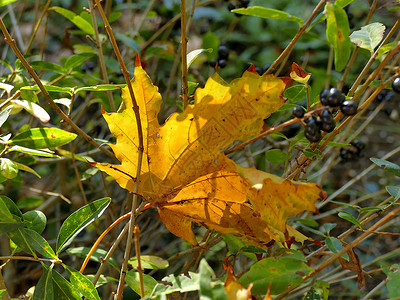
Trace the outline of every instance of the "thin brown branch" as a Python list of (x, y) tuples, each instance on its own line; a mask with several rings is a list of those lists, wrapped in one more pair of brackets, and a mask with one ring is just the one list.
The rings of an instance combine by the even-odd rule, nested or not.
[(188, 103), (188, 85), (187, 58), (187, 45), (188, 39), (186, 33), (186, 3), (185, 5), (186, 0), (181, 0), (181, 55), (182, 63), (181, 67), (182, 75), (182, 90), (183, 102), (183, 106), (184, 110), (187, 107)]
[(144, 270), (141, 265), (140, 243), (140, 230), (138, 226), (136, 225), (134, 228), (135, 252), (136, 251), (137, 266), (136, 268), (139, 274), (140, 292), (140, 296), (143, 297), (144, 297), (145, 293), (144, 288), (144, 283), (143, 278)]

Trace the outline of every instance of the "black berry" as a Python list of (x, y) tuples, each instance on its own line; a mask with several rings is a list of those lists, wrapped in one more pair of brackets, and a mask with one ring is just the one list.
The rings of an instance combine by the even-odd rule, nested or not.
[(269, 69), (271, 65), (267, 64), (265, 65), (264, 66), (262, 72), (263, 70), (263, 74), (264, 73)]
[(353, 159), (354, 157), (354, 153), (346, 149), (341, 149), (339, 154), (343, 162), (349, 161)]
[(239, 6), (242, 8), (247, 8), (250, 2), (250, 0), (239, 0)]
[(236, 7), (234, 4), (230, 3), (229, 3), (227, 7), (230, 12), (232, 10), (237, 8)]
[(322, 136), (320, 132), (321, 131), (319, 131), (314, 134), (313, 134), (306, 130), (305, 133), (304, 132), (306, 138), (311, 142), (317, 142), (321, 140)]
[(336, 127), (335, 123), (323, 123), (321, 126), (321, 130), (325, 132), (332, 132), (335, 128)]
[(325, 131), (326, 132), (332, 132), (335, 128), (336, 124), (335, 123), (334, 118), (331, 112), (327, 109), (323, 111), (321, 118), (321, 130)]
[(227, 60), (229, 56), (229, 50), (226, 46), (222, 45), (218, 48), (218, 56), (219, 60)]
[(303, 117), (305, 113), (305, 111), (303, 107), (299, 106), (292, 108), (292, 115), (297, 118), (303, 118)]
[(320, 127), (316, 120), (312, 119), (307, 124), (306, 128), (306, 132), (308, 132), (312, 135), (316, 135), (319, 131), (320, 133)]
[(392, 90), (397, 93), (400, 93), (400, 76), (398, 77), (397, 77), (393, 80), (392, 85)]
[(257, 67), (255, 67), (256, 72), (261, 76), (263, 73), (261, 68)]
[(221, 68), (225, 68), (227, 64), (227, 61), (223, 59), (219, 59), (221, 60), (218, 60), (218, 66)]
[(342, 103), (340, 108), (342, 113), (346, 116), (349, 116), (354, 115), (357, 113), (357, 109), (358, 107), (357, 103), (351, 100), (347, 100)]
[(321, 91), (320, 96), (320, 101), (322, 105), (327, 106), (328, 104), (328, 99), (329, 89), (325, 89)]
[(327, 97), (327, 104), (331, 107), (336, 107), (341, 105), (345, 99), (345, 95), (341, 93), (341, 92), (339, 89), (335, 88), (330, 88)]
[(215, 68), (216, 64), (217, 64), (217, 60), (214, 60), (214, 59), (210, 61), (209, 64), (211, 67)]
[(351, 145), (356, 148), (356, 149), (355, 153), (360, 157), (363, 150), (364, 150), (366, 146), (365, 142), (364, 142), (360, 140), (353, 140), (355, 141), (351, 142)]

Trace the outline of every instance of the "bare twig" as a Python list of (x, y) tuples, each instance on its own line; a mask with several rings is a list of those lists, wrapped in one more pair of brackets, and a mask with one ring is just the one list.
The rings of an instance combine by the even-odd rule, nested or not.
[(181, 0), (181, 49), (182, 69), (181, 67), (182, 75), (182, 86), (183, 102), (183, 106), (184, 110), (187, 107), (188, 103), (188, 93), (187, 62), (187, 44), (188, 40), (186, 34), (186, 7), (185, 0)]

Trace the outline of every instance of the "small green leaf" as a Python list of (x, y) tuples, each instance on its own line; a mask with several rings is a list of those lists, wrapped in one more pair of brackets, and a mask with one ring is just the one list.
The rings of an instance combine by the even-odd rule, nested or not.
[(291, 103), (293, 103), (301, 101), (306, 98), (307, 93), (306, 92), (306, 88), (304, 85), (298, 84), (289, 88), (284, 91), (284, 97), (288, 98), (288, 102)]
[(6, 107), (2, 110), (0, 112), (0, 127), (5, 123), (9, 116), (12, 108), (12, 106), (8, 106)]
[[(325, 241), (326, 245), (329, 249), (331, 251), (336, 254), (337, 253), (338, 253), (344, 248), (340, 240), (334, 237), (327, 237)], [(341, 257), (348, 261), (350, 260), (350, 259), (347, 253), (344, 253)]]
[(351, 42), (357, 45), (358, 47), (369, 50), (373, 54), (374, 50), (382, 40), (385, 30), (385, 26), (380, 23), (372, 23), (365, 26), (361, 27), (361, 29), (353, 32), (350, 36)]
[[(399, 44), (400, 42), (390, 42), (392, 43), (388, 43), (379, 48), (377, 58), (380, 58), (385, 54), (391, 50)], [(381, 83), (381, 81), (379, 79), (378, 82), (377, 88)], [(370, 85), (371, 85), (374, 83), (372, 82)]]
[[(65, 251), (70, 255), (74, 255), (81, 258), (86, 258), (91, 248), (87, 247), (77, 247), (73, 248), (70, 248)], [(98, 248), (97, 247), (92, 255), (91, 254), (90, 260), (100, 263), (102, 262), (102, 258), (103, 258), (107, 255), (107, 251), (103, 249)], [(111, 257), (108, 261), (107, 263), (111, 265), (117, 270), (119, 270), (119, 267), (117, 263), (114, 258)]]
[(294, 258), (282, 257), (277, 260), (275, 258), (269, 257), (270, 258), (265, 258), (257, 262), (251, 266), (249, 271), (242, 275), (239, 280), (240, 284), (247, 288), (252, 282), (253, 286), (251, 289), (252, 295), (266, 294), (271, 283), (271, 294), (279, 294), (288, 288), (288, 286), (295, 287), (302, 283), (302, 274), (308, 274), (312, 269), (302, 261)]
[(45, 200), (41, 197), (33, 196), (27, 196), (29, 197), (25, 197), (18, 200), (17, 205), (19, 209), (33, 209), (39, 207), (44, 201)]
[(27, 154), (39, 156), (44, 157), (59, 158), (60, 156), (53, 154), (54, 152), (49, 150), (45, 151), (41, 150), (37, 150), (19, 146), (11, 146), (6, 153), (14, 151)]
[(382, 211), (384, 210), (383, 207), (364, 207), (366, 208), (362, 208), (359, 213), (362, 214), (367, 212)]
[(23, 132), (18, 134), (6, 144), (12, 144), (34, 149), (53, 148), (64, 145), (70, 142), (75, 139), (77, 135), (57, 128), (35, 128)]
[(133, 39), (126, 35), (120, 33), (116, 33), (115, 35), (117, 39), (123, 43), (130, 48), (140, 53), (140, 47), (138, 43)]
[(18, 0), (0, 0), (0, 7), (2, 7), (17, 1)]
[(160, 282), (165, 282), (169, 284), (158, 283), (154, 288), (151, 293), (151, 297), (162, 295), (170, 294), (174, 292), (178, 292), (182, 293), (199, 290), (200, 280), (200, 275), (196, 273), (189, 272), (189, 277), (183, 274), (176, 277), (172, 274), (165, 277)]
[[(126, 282), (129, 286), (133, 290), (138, 294), (140, 294), (140, 292), (139, 273), (135, 271), (131, 270), (127, 272), (126, 277)], [(157, 284), (157, 282), (154, 278), (149, 275), (145, 274), (143, 274), (143, 278), (144, 288), (145, 295), (150, 295)]]
[(72, 214), (66, 219), (62, 225), (57, 239), (56, 250), (57, 254), (67, 247), (72, 241), (85, 227), (91, 223), (100, 216), (105, 210), (111, 202), (111, 198), (102, 198), (86, 205), (78, 210)]
[(270, 164), (280, 164), (285, 162), (287, 158), (287, 154), (283, 152), (279, 149), (272, 149), (265, 152), (265, 156), (267, 160), (268, 160)]
[(32, 115), (37, 118), (43, 123), (47, 123), (50, 121), (50, 117), (48, 113), (40, 106), (37, 104), (27, 100), (12, 100), (11, 102), (13, 105), (14, 109), (22, 108)]
[(394, 201), (397, 201), (400, 197), (400, 187), (394, 186), (386, 186), (386, 189), (389, 194), (394, 197)]
[(324, 230), (326, 233), (327, 234), (329, 235), (331, 230), (337, 226), (337, 224), (335, 223), (324, 223), (326, 224), (322, 224), (324, 225), (322, 226)]
[[(44, 85), (45, 90), (49, 92), (54, 92), (67, 93), (71, 95), (72, 97), (73, 88), (67, 87), (63, 87), (47, 85)], [(35, 85), (33, 86), (27, 86), (21, 87), (21, 90), (38, 91), (40, 90), (39, 86)]]
[(388, 281), (387, 280), (386, 286), (388, 290), (389, 297), (387, 298), (394, 299), (398, 299), (400, 296), (400, 291), (399, 287), (400, 285), (400, 270), (399, 265), (395, 264), (390, 267), (390, 271), (387, 273), (387, 277)]
[(370, 158), (370, 160), (376, 164), (381, 167), (384, 167), (385, 171), (387, 171), (395, 175), (400, 177), (400, 166), (391, 162), (382, 159), (374, 158)]
[(7, 158), (0, 158), (0, 169), (2, 176), (3, 176), (8, 179), (12, 179), (16, 177), (18, 174), (18, 167), (16, 163), (11, 160)]
[[(145, 269), (164, 269), (168, 267), (169, 265), (168, 261), (165, 260), (157, 256), (147, 255), (141, 255), (141, 267)], [(138, 262), (136, 257), (132, 257), (128, 262), (133, 268), (137, 268), (137, 266)]]
[(34, 248), (33, 247), (29, 242), (27, 237), (26, 237), (28, 233), (27, 233), (23, 230), (26, 228), (17, 228), (19, 229), (9, 232), (7, 232), (8, 237), (23, 251), (36, 257), (36, 253)]
[(125, 84), (102, 84), (104, 85), (99, 85), (87, 87), (82, 87), (75, 90), (76, 94), (77, 93), (80, 91), (108, 91), (121, 89), (125, 87), (127, 85)]
[(36, 210), (32, 210), (27, 212), (23, 214), (23, 219), (26, 227), (37, 232), (39, 234), (40, 234), (44, 231), (45, 227), (46, 227), (47, 219), (44, 213), (40, 211)]
[[(0, 233), (3, 233), (15, 230), (23, 226), (23, 224), (20, 217), (15, 215), (16, 214), (12, 214), (12, 210), (16, 209), (17, 210), (19, 211), (15, 204), (12, 200), (5, 196), (0, 196)], [(15, 206), (15, 209), (11, 208), (11, 212), (9, 206)]]
[(42, 61), (33, 61), (30, 63), (33, 69), (36, 70), (48, 71), (58, 73), (65, 73), (63, 68), (59, 65), (50, 62)]
[(64, 64), (64, 68), (67, 70), (70, 70), (86, 61), (87, 60), (94, 56), (94, 53), (87, 52), (83, 52), (69, 57), (65, 62)]
[(82, 300), (81, 296), (80, 295), (70, 282), (69, 282), (61, 275), (57, 272), (58, 271), (53, 270), (53, 283), (54, 295), (54, 299), (61, 300)]
[(43, 273), (39, 280), (39, 281), (36, 286), (35, 289), (32, 300), (54, 300), (53, 283), (53, 278), (52, 274), (54, 265), (52, 264), (49, 268), (43, 267)]
[(314, 227), (320, 226), (318, 225), (320, 224), (316, 221), (312, 219), (297, 219), (296, 221), (301, 223), (307, 226)]
[(362, 228), (360, 222), (350, 213), (346, 211), (342, 211), (338, 213), (338, 215), (339, 217), (348, 221), (359, 227), (361, 230)]
[[(96, 288), (97, 288), (103, 285), (111, 282), (118, 283), (118, 280), (115, 278), (107, 276), (102, 275), (101, 274), (96, 283)], [(91, 274), (85, 275), (87, 278), (93, 282), (95, 275)]]
[(275, 19), (285, 21), (289, 21), (298, 23), (300, 27), (304, 21), (300, 18), (279, 10), (268, 8), (257, 6), (253, 6), (253, 7), (234, 9), (232, 12), (245, 15), (259, 17), (267, 19)]
[(49, 9), (49, 10), (53, 10), (62, 15), (74, 24), (80, 29), (84, 32), (90, 35), (94, 35), (94, 30), (92, 24), (91, 24), (85, 20), (85, 19), (71, 11), (61, 7), (54, 6), (50, 8)]
[(15, 164), (18, 168), (20, 171), (25, 171), (33, 174), (39, 178), (41, 178), (41, 177), (36, 171), (29, 167), (23, 164), (16, 162), (15, 163)]
[(194, 50), (187, 54), (187, 68), (188, 70), (190, 66), (195, 59), (202, 53), (206, 52), (210, 53), (214, 50), (211, 48), (207, 48), (209, 49), (198, 49)]
[(351, 47), (351, 42), (349, 36), (349, 24), (346, 12), (341, 8), (332, 4), (331, 2), (327, 2), (325, 7), (325, 11), (327, 22), (326, 36), (330, 44), (333, 46), (335, 54), (335, 70), (339, 72), (346, 66), (348, 61), (350, 57)]
[(24, 236), (25, 239), (30, 246), (31, 247), (43, 256), (46, 257), (54, 259), (58, 259), (54, 252), (54, 251), (45, 239), (39, 234), (36, 231), (25, 228), (21, 228), (21, 232)]
[(85, 297), (90, 300), (100, 300), (100, 298), (96, 289), (92, 282), (84, 275), (82, 274), (78, 271), (63, 264), (63, 267), (67, 270), (70, 275), (70, 280), (75, 289)]

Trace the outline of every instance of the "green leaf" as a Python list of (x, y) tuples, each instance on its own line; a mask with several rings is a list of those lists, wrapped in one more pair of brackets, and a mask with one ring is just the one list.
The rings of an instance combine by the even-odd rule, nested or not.
[(23, 214), (23, 219), (26, 227), (37, 232), (39, 234), (41, 234), (44, 230), (46, 226), (47, 220), (46, 216), (43, 212), (36, 210), (32, 210), (34, 211), (29, 211)]
[(71, 56), (65, 61), (64, 66), (65, 69), (70, 70), (86, 61), (87, 60), (94, 56), (94, 53), (87, 52), (84, 52)]
[(253, 6), (253, 7), (234, 9), (232, 12), (245, 15), (259, 17), (267, 19), (275, 19), (285, 21), (289, 21), (298, 23), (300, 27), (304, 21), (300, 18), (279, 10), (268, 8), (257, 6)]
[(329, 292), (329, 288), (330, 284), (328, 282), (324, 281), (316, 281), (311, 288), (307, 293), (304, 299), (305, 300), (328, 300)]
[(77, 135), (57, 128), (35, 128), (23, 132), (18, 134), (13, 138), (6, 144), (12, 144), (34, 149), (53, 148), (64, 145), (70, 142), (75, 139)]
[[(381, 57), (392, 49), (397, 46), (400, 42), (390, 42), (392, 43), (388, 43), (379, 48), (377, 58), (379, 58)], [(381, 81), (379, 79), (378, 82), (377, 88), (381, 83)], [(371, 85), (375, 82), (373, 81), (370, 85)]]
[(111, 198), (102, 198), (86, 205), (75, 212), (68, 217), (64, 222), (61, 227), (60, 231), (58, 235), (56, 246), (56, 253), (59, 253), (69, 245), (72, 241), (85, 227), (91, 223), (100, 216), (105, 210), (111, 202)]
[(203, 35), (202, 36), (202, 48), (206, 48), (206, 49), (210, 48), (214, 50), (210, 53), (205, 52), (206, 56), (207, 54), (208, 60), (217, 59), (218, 55), (218, 51), (217, 51), (220, 44), (219, 39), (219, 38), (214, 32), (210, 31), (209, 31)]
[(23, 251), (36, 257), (36, 253), (35, 250), (29, 242), (26, 236), (28, 234), (23, 230), (26, 228), (17, 228), (19, 229), (9, 232), (7, 232), (8, 237)]
[(343, 8), (348, 5), (354, 1), (356, 0), (336, 0), (334, 4), (336, 6)]
[(339, 217), (348, 221), (359, 227), (361, 230), (362, 228), (360, 222), (350, 213), (346, 211), (342, 211), (338, 213), (338, 215)]
[(92, 282), (84, 275), (82, 274), (78, 271), (63, 264), (63, 267), (67, 270), (70, 275), (70, 280), (75, 289), (85, 297), (90, 300), (100, 300), (100, 298), (96, 289)]
[(279, 149), (272, 149), (265, 152), (265, 156), (267, 160), (268, 160), (270, 164), (280, 164), (285, 162), (287, 158), (287, 154), (283, 152)]
[(400, 166), (391, 162), (382, 159), (374, 158), (370, 158), (370, 160), (376, 164), (381, 167), (384, 167), (385, 171), (387, 171), (395, 175), (400, 177)]
[(12, 100), (11, 102), (13, 105), (14, 109), (22, 108), (32, 115), (37, 118), (43, 123), (47, 123), (50, 121), (50, 117), (48, 113), (42, 107), (35, 103), (27, 100)]
[[(91, 248), (87, 247), (76, 247), (74, 248), (70, 248), (66, 250), (67, 253), (81, 258), (86, 258)], [(102, 262), (102, 258), (103, 258), (107, 255), (107, 251), (103, 249), (98, 248), (97, 247), (92, 255), (91, 254), (90, 260), (100, 263)], [(117, 263), (114, 258), (111, 257), (108, 261), (107, 263), (111, 265), (117, 270), (119, 270), (119, 267)]]
[(10, 212), (13, 216), (17, 217), (18, 220), (22, 220), (23, 216), (21, 212), (13, 200), (12, 200), (6, 196), (4, 196), (0, 195), (0, 197), (1, 201), (5, 204)]
[(400, 187), (394, 186), (386, 186), (386, 189), (389, 194), (394, 197), (394, 201), (397, 201), (400, 197)]
[(12, 179), (16, 177), (18, 174), (18, 167), (16, 163), (11, 160), (7, 158), (0, 158), (0, 169), (2, 176), (3, 176), (8, 179)]
[(380, 23), (372, 23), (365, 26), (361, 27), (361, 29), (353, 32), (350, 36), (351, 42), (357, 45), (358, 47), (369, 50), (373, 54), (374, 50), (382, 40), (385, 30), (385, 26)]
[(302, 101), (304, 99), (306, 99), (306, 95), (307, 95), (305, 86), (300, 84), (298, 84), (289, 88), (284, 91), (284, 97), (288, 98), (288, 102), (291, 103)]
[(307, 226), (314, 227), (320, 226), (318, 225), (320, 224), (316, 221), (312, 219), (297, 219), (296, 221), (301, 223)]
[(190, 66), (195, 59), (202, 53), (206, 52), (210, 53), (214, 50), (211, 48), (207, 48), (209, 49), (198, 49), (194, 50), (187, 54), (187, 68), (188, 70)]
[(327, 146), (336, 147), (340, 146), (339, 147), (349, 146), (352, 144), (346, 143), (331, 142), (333, 141), (329, 142), (328, 142)]
[(383, 207), (364, 207), (366, 208), (362, 208), (359, 213), (362, 214), (368, 212), (381, 211), (385, 210), (384, 209)]
[[(15, 204), (12, 200), (5, 196), (0, 196), (0, 233), (3, 233), (15, 230), (23, 226), (23, 224), (20, 218), (12, 213), (10, 210), (9, 206), (12, 205), (16, 206), (15, 205)], [(17, 207), (14, 208), (19, 211)], [(12, 207), (11, 210), (13, 210)]]
[(228, 300), (226, 293), (223, 285), (221, 281), (218, 285), (218, 282), (213, 282), (210, 277), (215, 277), (214, 271), (212, 269), (208, 264), (205, 259), (202, 259), (200, 263), (199, 269), (200, 281), (200, 286), (199, 293), (200, 299), (208, 300), (221, 299)]
[(18, 1), (16, 0), (0, 0), (0, 7), (5, 6), (12, 3)]
[(324, 225), (322, 226), (324, 230), (326, 233), (327, 234), (329, 235), (331, 230), (337, 226), (337, 224), (335, 223), (324, 223), (326, 224), (322, 224)]
[(35, 289), (32, 300), (54, 300), (53, 281), (53, 265), (54, 267), (53, 263), (49, 268), (43, 267), (43, 273), (39, 280), (39, 281), (36, 286)]
[(400, 288), (399, 290), (400, 282), (400, 270), (399, 265), (396, 264), (391, 266), (389, 271), (387, 274), (388, 282), (387, 280), (386, 286), (388, 290), (388, 295), (390, 299), (398, 299), (400, 296)]
[[(325, 241), (326, 245), (330, 251), (331, 251), (336, 254), (337, 253), (338, 253), (344, 248), (340, 240), (334, 237), (327, 237)], [(350, 259), (347, 253), (345, 253), (340, 257), (342, 257), (346, 260), (349, 261)]]
[[(145, 269), (164, 269), (168, 267), (169, 265), (168, 261), (161, 258), (157, 256), (147, 255), (141, 255), (141, 267)], [(138, 262), (136, 257), (132, 257), (132, 258), (128, 260), (128, 262), (133, 268), (137, 268), (137, 266)]]
[(22, 153), (44, 157), (59, 158), (60, 156), (53, 154), (54, 152), (49, 150), (45, 151), (41, 150), (37, 150), (19, 146), (12, 146), (8, 149), (7, 153), (9, 152), (13, 152), (13, 151)]
[[(49, 92), (54, 92), (67, 93), (71, 95), (72, 97), (73, 88), (67, 87), (63, 87), (47, 85), (44, 85), (45, 90)], [(39, 86), (35, 85), (33, 86), (27, 86), (21, 87), (21, 90), (38, 91), (40, 90)]]
[(80, 91), (108, 91), (121, 89), (125, 87), (127, 85), (125, 84), (102, 84), (104, 85), (99, 85), (87, 87), (82, 87), (75, 90), (76, 94), (77, 93)]
[[(139, 273), (133, 270), (129, 270), (131, 271), (128, 271), (125, 278), (126, 282), (133, 291), (140, 295)], [(154, 278), (149, 275), (145, 274), (143, 274), (143, 278), (144, 288), (145, 295), (150, 295), (157, 284), (157, 282)]]
[(33, 196), (27, 196), (29, 197), (25, 197), (18, 200), (17, 205), (19, 209), (33, 209), (39, 207), (44, 201), (45, 200), (41, 197)]
[(39, 178), (41, 178), (41, 177), (36, 171), (29, 167), (23, 164), (16, 162), (15, 163), (15, 164), (18, 168), (20, 171), (25, 171), (33, 174)]
[(74, 24), (80, 29), (84, 32), (90, 35), (94, 35), (94, 30), (92, 24), (91, 24), (85, 20), (85, 19), (71, 11), (61, 7), (54, 6), (50, 8), (49, 9), (49, 10), (53, 10), (62, 15)]
[(140, 48), (138, 43), (133, 39), (125, 35), (120, 33), (116, 33), (115, 35), (118, 40), (119, 40), (127, 46), (135, 51), (140, 53)]
[(327, 20), (327, 28), (326, 33), (329, 43), (333, 46), (335, 54), (335, 70), (339, 72), (343, 70), (347, 63), (350, 57), (351, 48), (351, 44), (349, 36), (349, 24), (346, 12), (341, 8), (332, 4), (333, 3), (327, 2), (325, 8), (325, 12)]
[(286, 257), (282, 257), (277, 260), (274, 258), (270, 257), (261, 260), (252, 265), (249, 271), (242, 275), (238, 282), (247, 288), (252, 282), (253, 286), (250, 292), (255, 295), (266, 294), (271, 282), (271, 294), (278, 294), (286, 290), (288, 286), (295, 287), (302, 283), (302, 273), (308, 274), (312, 269), (306, 265), (303, 261), (297, 259)]
[(161, 295), (170, 294), (174, 292), (178, 292), (182, 293), (199, 290), (200, 280), (200, 275), (196, 273), (190, 272), (189, 273), (190, 278), (183, 274), (176, 277), (172, 274), (165, 277), (160, 282), (165, 282), (169, 284), (158, 283), (154, 288), (151, 294), (151, 297)]
[(59, 258), (55, 255), (54, 251), (45, 239), (39, 234), (36, 231), (25, 228), (21, 228), (21, 233), (23, 234), (26, 241), (30, 246), (31, 247), (43, 256), (46, 257), (54, 259), (58, 259)]
[(72, 285), (71, 283), (67, 281), (64, 277), (57, 272), (57, 271), (53, 270), (53, 281), (54, 299), (61, 300), (82, 300), (82, 299), (80, 295)]
[[(100, 276), (96, 283), (96, 288), (108, 283), (113, 282), (119, 283), (117, 282), (119, 281), (115, 278), (107, 276), (101, 275)], [(86, 275), (86, 277), (93, 282), (95, 275), (93, 274), (90, 274)]]
[(30, 63), (33, 69), (36, 70), (48, 71), (58, 73), (65, 73), (65, 71), (61, 66), (50, 62), (42, 61), (33, 61)]
[(0, 112), (0, 127), (5, 123), (9, 116), (12, 108), (12, 106), (8, 106), (6, 107), (2, 110)]

